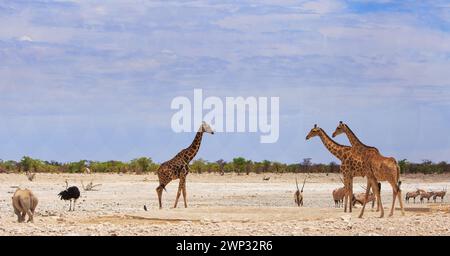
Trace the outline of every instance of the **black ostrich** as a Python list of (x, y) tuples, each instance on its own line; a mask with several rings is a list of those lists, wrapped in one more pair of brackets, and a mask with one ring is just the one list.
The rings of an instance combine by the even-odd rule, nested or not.
[[(80, 196), (80, 192), (78, 188), (79, 187), (73, 186), (71, 187), (66, 188), (66, 190), (60, 192), (58, 195), (58, 197), (59, 195), (61, 200), (70, 200), (69, 212), (70, 210), (74, 211), (75, 209), (75, 205), (76, 201)], [(72, 207), (72, 199), (73, 201), (73, 210)]]

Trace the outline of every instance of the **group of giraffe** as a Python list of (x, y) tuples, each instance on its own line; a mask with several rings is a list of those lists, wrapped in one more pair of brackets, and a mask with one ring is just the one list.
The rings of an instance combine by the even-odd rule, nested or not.
[(366, 203), (368, 200), (370, 189), (374, 192), (380, 211), (380, 218), (384, 217), (384, 212), (381, 200), (380, 191), (378, 184), (379, 181), (385, 181), (389, 182), (393, 190), (393, 198), (391, 210), (389, 216), (393, 216), (396, 198), (398, 197), (402, 214), (404, 215), (403, 205), (400, 187), (401, 183), (400, 178), (400, 169), (395, 158), (382, 156), (376, 147), (368, 146), (362, 143), (353, 132), (348, 125), (340, 121), (333, 135), (333, 138), (341, 134), (346, 134), (350, 142), (351, 146), (341, 145), (328, 136), (326, 132), (315, 124), (306, 137), (306, 141), (313, 137), (318, 136), (330, 153), (336, 157), (341, 161), (340, 170), (344, 178), (344, 186), (345, 190), (344, 203), (344, 211), (347, 212), (347, 205), (350, 213), (352, 212), (353, 180), (354, 177), (367, 177), (367, 185), (366, 189), (365, 200), (359, 216), (361, 218), (364, 213)]
[[(378, 181), (387, 181), (391, 184), (393, 191), (393, 199), (391, 211), (389, 216), (393, 215), (396, 198), (398, 197), (402, 213), (404, 213), (400, 187), (400, 170), (395, 158), (382, 156), (376, 148), (367, 146), (360, 141), (347, 125), (341, 121), (333, 134), (333, 138), (340, 134), (346, 134), (352, 146), (340, 145), (328, 136), (325, 131), (316, 125), (311, 130), (307, 136), (306, 140), (316, 136), (319, 136), (326, 148), (341, 161), (340, 171), (344, 178), (344, 185), (346, 192), (344, 199), (344, 211), (347, 212), (347, 205), (350, 213), (352, 212), (353, 178), (358, 176), (363, 177), (367, 177), (366, 202), (371, 188), (376, 196), (381, 213), (380, 217), (384, 217), (384, 212), (381, 201), (380, 192), (378, 185)], [(181, 151), (174, 157), (168, 161), (162, 163), (157, 172), (159, 180), (159, 185), (156, 189), (160, 210), (162, 207), (162, 194), (167, 184), (174, 180), (179, 179), (179, 186), (174, 205), (176, 209), (181, 192), (183, 194), (184, 206), (187, 207), (186, 194), (186, 177), (189, 172), (189, 164), (196, 155), (199, 150), (204, 133), (214, 134), (213, 130), (206, 122), (202, 122), (198, 131), (191, 145)], [(359, 217), (363, 216), (365, 205), (364, 203)]]

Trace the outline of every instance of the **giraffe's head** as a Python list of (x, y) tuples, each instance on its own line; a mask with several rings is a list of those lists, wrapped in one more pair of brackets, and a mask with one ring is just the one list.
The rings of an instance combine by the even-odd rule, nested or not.
[(310, 131), (306, 137), (306, 140), (308, 140), (313, 137), (316, 136), (318, 136), (319, 135), (321, 130), (320, 127), (316, 126), (318, 125), (316, 123), (313, 128)]
[(340, 121), (336, 129), (333, 133), (332, 136), (333, 138), (345, 132), (346, 124), (341, 121)]
[(214, 134), (214, 130), (211, 128), (209, 124), (208, 124), (204, 121), (203, 121), (199, 129), (199, 132), (204, 132), (212, 134)]

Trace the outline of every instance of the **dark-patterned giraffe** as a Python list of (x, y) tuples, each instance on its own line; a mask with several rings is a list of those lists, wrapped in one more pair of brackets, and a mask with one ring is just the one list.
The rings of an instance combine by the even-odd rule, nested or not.
[[(306, 141), (307, 140), (315, 136), (319, 136), (323, 143), (326, 148), (336, 157), (341, 161), (340, 171), (343, 175), (344, 179), (344, 185), (346, 192), (344, 199), (344, 211), (347, 212), (347, 204), (349, 207), (349, 212), (352, 212), (352, 204), (351, 202), (353, 194), (353, 177), (361, 176), (362, 177), (367, 177), (369, 183), (373, 185), (375, 194), (378, 194), (379, 192), (377, 184), (378, 182), (374, 176), (370, 171), (370, 169), (365, 166), (363, 162), (362, 156), (356, 154), (352, 151), (352, 147), (346, 146), (339, 144), (333, 140), (328, 136), (324, 130), (315, 125), (311, 130), (306, 137)], [(377, 202), (380, 206), (381, 210), (381, 215), (380, 217), (384, 216), (384, 213), (381, 201), (379, 197), (377, 197)]]
[[(401, 186), (400, 175), (400, 169), (395, 158), (391, 157), (385, 157), (381, 155), (378, 149), (374, 147), (368, 146), (362, 143), (354, 133), (348, 126), (348, 125), (340, 121), (332, 137), (334, 137), (340, 134), (345, 133), (355, 151), (364, 156), (365, 161), (367, 161), (374, 175), (378, 181), (388, 181), (393, 189), (393, 197), (391, 210), (389, 216), (392, 216), (394, 211), (396, 198), (398, 197), (399, 202), (402, 214), (404, 215), (403, 203), (401, 195), (400, 184)], [(361, 211), (360, 217), (362, 217), (365, 208), (365, 204), (364, 204)], [(366, 199), (368, 195), (368, 190), (370, 190), (370, 183), (366, 190)]]
[(174, 204), (174, 208), (176, 208), (181, 192), (183, 193), (184, 204), (187, 209), (186, 194), (186, 177), (189, 171), (189, 164), (191, 160), (195, 157), (200, 147), (203, 135), (203, 133), (207, 133), (214, 134), (214, 132), (210, 126), (207, 123), (203, 122), (199, 129), (192, 143), (188, 148), (184, 149), (177, 154), (174, 158), (161, 164), (157, 171), (158, 176), (159, 180), (159, 185), (156, 190), (157, 192), (159, 203), (159, 208), (162, 209), (162, 193), (165, 188), (171, 181), (176, 179), (180, 179), (176, 199)]

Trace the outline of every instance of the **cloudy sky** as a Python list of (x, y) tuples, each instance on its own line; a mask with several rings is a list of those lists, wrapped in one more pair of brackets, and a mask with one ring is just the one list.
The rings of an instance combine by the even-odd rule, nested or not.
[[(280, 96), (280, 138), (276, 144), (259, 144), (259, 134), (221, 133), (205, 137), (198, 156), (207, 160), (230, 159), (241, 156), (255, 160), (267, 159), (293, 163), (310, 156), (314, 162), (329, 162), (335, 160), (317, 138), (306, 142), (305, 137), (315, 122), (331, 134), (340, 120), (344, 120), (366, 144), (378, 147), (383, 154), (413, 161), (426, 159), (450, 161), (450, 25), (450, 4), (446, 1), (367, 1), (363, 0), (345, 1), (324, 0), (316, 1), (273, 0), (235, 1), (142, 1), (121, 0), (99, 1), (1, 0), (0, 8), (0, 159), (19, 159), (24, 155), (48, 160), (69, 161), (82, 159), (101, 160), (128, 160), (141, 156), (149, 156), (159, 162), (169, 159), (192, 140), (193, 133), (174, 133), (169, 125), (174, 111), (170, 109), (171, 100), (178, 96), (193, 97), (193, 88), (203, 88), (205, 96)], [(337, 139), (340, 143), (349, 144), (343, 135)]]

